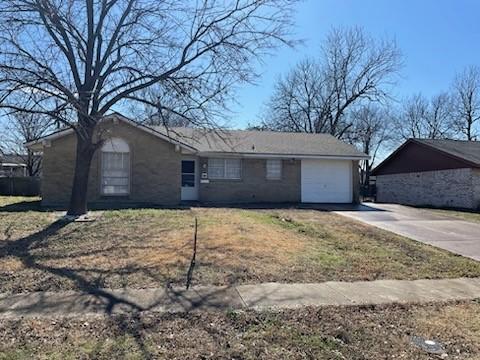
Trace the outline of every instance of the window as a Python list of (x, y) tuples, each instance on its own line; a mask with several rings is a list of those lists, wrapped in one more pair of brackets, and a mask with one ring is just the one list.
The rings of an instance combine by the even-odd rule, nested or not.
[(112, 138), (108, 140), (104, 145), (101, 152), (102, 172), (101, 192), (105, 195), (129, 195), (130, 179), (130, 156), (129, 147), (127, 143), (121, 139)]
[(266, 160), (266, 178), (269, 180), (280, 180), (282, 175), (282, 160), (274, 159), (270, 159)]
[(181, 165), (182, 174), (181, 175), (182, 187), (195, 187), (195, 161), (193, 160), (182, 160)]
[(210, 179), (241, 179), (241, 159), (228, 159), (210, 158), (208, 161), (208, 173)]

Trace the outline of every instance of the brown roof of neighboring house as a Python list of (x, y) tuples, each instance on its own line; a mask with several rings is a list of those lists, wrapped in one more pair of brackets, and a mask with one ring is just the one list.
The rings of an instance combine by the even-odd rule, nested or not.
[(371, 174), (373, 176), (409, 172), (427, 171), (447, 169), (475, 167), (480, 167), (480, 142), (460, 140), (436, 139), (413, 139), (408, 140), (399, 147), (374, 169)]
[(472, 163), (480, 166), (480, 142), (476, 141), (455, 140), (441, 139), (414, 139), (416, 142), (430, 146), (436, 149)]
[(0, 155), (0, 164), (2, 163), (6, 163), (19, 165), (23, 165), (25, 164), (25, 160), (26, 155), (10, 154), (2, 154), (4, 155)]

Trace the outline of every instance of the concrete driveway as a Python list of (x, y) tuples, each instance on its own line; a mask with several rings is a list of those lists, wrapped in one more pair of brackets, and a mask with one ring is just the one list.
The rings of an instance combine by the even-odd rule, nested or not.
[(480, 261), (480, 224), (460, 220), (436, 214), (428, 210), (419, 209), (396, 204), (375, 204), (365, 203), (360, 206), (330, 209), (336, 213), (395, 233), (467, 257)]

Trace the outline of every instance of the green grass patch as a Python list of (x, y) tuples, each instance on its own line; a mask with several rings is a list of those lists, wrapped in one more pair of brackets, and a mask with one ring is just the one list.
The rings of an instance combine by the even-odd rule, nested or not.
[(271, 312), (237, 311), (233, 316), (231, 312), (199, 312), (172, 314), (146, 313), (135, 315), (116, 315), (100, 317), (0, 319), (0, 359), (174, 359), (243, 359), (247, 360), (306, 359), (389, 359), (393, 358), (426, 360), (432, 359), (431, 355), (413, 345), (410, 340), (413, 335), (441, 342), (449, 356), (459, 360), (476, 359), (480, 351), (480, 304), (473, 302), (460, 302), (447, 304), (407, 305), (328, 307), (319, 308), (311, 307)]
[(317, 279), (326, 281), (331, 279), (340, 280), (408, 279), (431, 278), (474, 277), (480, 276), (480, 263), (416, 241), (333, 214), (321, 211), (305, 210), (276, 210), (272, 211), (244, 212), (244, 216), (253, 218), (260, 222), (285, 229), (302, 236), (306, 245), (302, 253), (297, 254), (297, 262), (303, 264), (304, 271), (313, 271), (318, 274)]
[(462, 220), (476, 223), (480, 223), (480, 212), (478, 211), (461, 210), (445, 209), (422, 209), (425, 211), (430, 211), (440, 215)]
[(261, 210), (218, 208), (168, 209), (128, 209), (99, 211), (97, 220), (93, 222), (57, 223), (62, 213), (25, 206), (33, 199), (0, 197), (0, 229), (0, 292), (12, 293), (34, 291), (84, 290), (91, 287), (124, 288), (148, 288), (163, 287), (167, 284), (184, 286), (192, 254), (194, 219), (198, 219), (198, 236), (197, 263), (193, 275), (193, 285), (230, 285), (246, 283), (281, 282), (288, 283), (390, 279), (452, 278), (480, 276), (480, 263), (325, 211), (294, 209)]

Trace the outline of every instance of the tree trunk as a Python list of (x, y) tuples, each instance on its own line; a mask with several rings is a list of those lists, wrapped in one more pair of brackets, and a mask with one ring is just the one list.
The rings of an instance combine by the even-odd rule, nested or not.
[(370, 183), (370, 173), (371, 167), (370, 162), (369, 160), (365, 160), (365, 172), (364, 185), (365, 185), (367, 189), (369, 189)]
[(76, 158), (74, 176), (70, 201), (69, 207), (67, 215), (75, 216), (84, 215), (87, 211), (87, 202), (88, 182), (91, 162), (95, 150), (95, 146), (92, 142), (92, 135), (85, 136), (87, 137), (77, 135), (77, 139)]
[(33, 177), (33, 176), (37, 175), (38, 171), (38, 166), (37, 166), (34, 152), (32, 150), (28, 149), (27, 152), (26, 167), (27, 173), (29, 177)]

